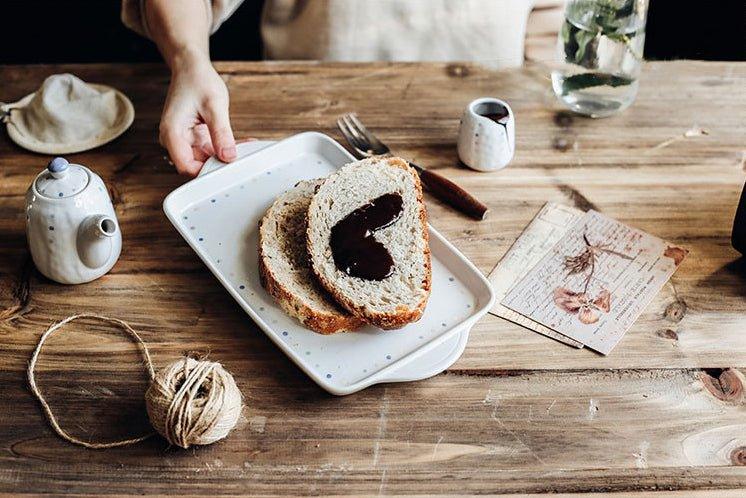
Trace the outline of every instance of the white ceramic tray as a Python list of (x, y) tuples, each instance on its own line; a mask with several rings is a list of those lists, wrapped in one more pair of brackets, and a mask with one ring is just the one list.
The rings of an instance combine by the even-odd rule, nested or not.
[[(488, 282), (472, 264), (431, 227), (430, 238), (433, 271), (432, 292), (426, 311), (420, 321), (396, 331), (383, 331), (369, 326), (353, 333), (322, 336), (304, 328), (299, 322), (285, 314), (260, 285), (257, 267), (258, 222), (275, 197), (301, 180), (326, 176), (354, 158), (335, 141), (323, 134), (309, 132), (293, 136), (216, 169), (211, 162), (205, 174), (173, 191), (164, 201), (164, 211), (176, 228), (233, 297), (270, 338), (307, 374), (322, 387), (333, 394), (350, 394), (376, 383), (416, 380), (434, 375), (451, 365), (462, 354), (471, 327), (493, 305), (494, 295)], [(254, 143), (241, 148), (257, 149), (265, 144)]]
[[(423, 354), (414, 360), (404, 364), (386, 376), (385, 380), (380, 380), (377, 382), (407, 382), (425, 379), (438, 374), (452, 365), (462, 354), (468, 341), (470, 328), (467, 328), (447, 340), (439, 346)], [(247, 156), (276, 143), (275, 141), (262, 141), (257, 140), (237, 144), (237, 157), (241, 159)], [(212, 156), (204, 165), (198, 176), (205, 175), (227, 164)]]

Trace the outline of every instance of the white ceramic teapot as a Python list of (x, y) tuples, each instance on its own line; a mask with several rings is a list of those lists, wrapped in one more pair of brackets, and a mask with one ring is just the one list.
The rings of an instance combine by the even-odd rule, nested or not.
[(46, 169), (37, 176), (26, 193), (26, 233), (33, 260), (39, 271), (52, 280), (66, 284), (77, 284), (91, 281), (107, 273), (117, 261), (121, 251), (121, 234), (107, 189), (101, 178), (86, 167), (70, 163), (63, 158), (59, 157), (52, 160)]

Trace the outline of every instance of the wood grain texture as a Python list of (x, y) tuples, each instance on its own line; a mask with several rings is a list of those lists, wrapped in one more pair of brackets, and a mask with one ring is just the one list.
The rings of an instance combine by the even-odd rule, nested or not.
[[(595, 493), (624, 490), (642, 498), (657, 490), (671, 490), (662, 496), (740, 496), (746, 486), (746, 412), (743, 383), (746, 370), (746, 264), (729, 245), (730, 226), (746, 171), (746, 63), (647, 63), (636, 104), (622, 115), (604, 120), (583, 119), (559, 110), (543, 66), (496, 72), (475, 65), (426, 64), (221, 63), (217, 66), (229, 86), (235, 136), (277, 139), (305, 130), (319, 130), (338, 138), (334, 119), (352, 110), (397, 153), (458, 183), (489, 206), (490, 217), (477, 223), (427, 196), (431, 222), (487, 274), (546, 200), (591, 208), (689, 248), (690, 256), (609, 357), (577, 351), (488, 314), (474, 329), (463, 357), (445, 374), (414, 384), (377, 386), (343, 399), (326, 395), (285, 358), (232, 301), (167, 221), (160, 208), (163, 197), (186, 180), (176, 175), (157, 144), (157, 125), (169, 77), (163, 67), (150, 65), (0, 66), (1, 100), (12, 101), (37, 88), (46, 75), (69, 70), (86, 80), (114, 85), (132, 97), (137, 115), (133, 128), (113, 143), (69, 158), (95, 168), (110, 188), (124, 236), (123, 256), (108, 276), (83, 286), (58, 286), (40, 276), (30, 263), (25, 245), (23, 195), (33, 177), (49, 158), (21, 150), (0, 134), (0, 414), (0, 491), (9, 494), (312, 494), (323, 495), (400, 494)], [(246, 400), (245, 415), (231, 438), (210, 447), (180, 452), (156, 438), (132, 447), (95, 452), (72, 446), (54, 436), (25, 384), (25, 367), (37, 339), (51, 322), (77, 312), (92, 312), (126, 319), (141, 333), (159, 367), (186, 351), (206, 352), (233, 372)], [(147, 430), (142, 400), (146, 379), (140, 356), (130, 343), (105, 325), (81, 322), (48, 342), (38, 364), (38, 381), (64, 425), (78, 436), (113, 439)], [(458, 165), (455, 142), (460, 112), (471, 99), (489, 94), (508, 100), (517, 115), (517, 154), (511, 166), (497, 173), (477, 173)], [(709, 130), (708, 136), (677, 140), (659, 149), (656, 145), (682, 134), (695, 124)]]

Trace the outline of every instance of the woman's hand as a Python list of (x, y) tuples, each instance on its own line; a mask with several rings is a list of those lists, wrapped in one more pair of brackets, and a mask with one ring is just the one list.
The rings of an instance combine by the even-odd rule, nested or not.
[(208, 58), (200, 53), (174, 57), (171, 64), (172, 76), (160, 124), (160, 142), (167, 150), (179, 173), (196, 177), (207, 158), (216, 154), (221, 161), (228, 162), (236, 159), (236, 146), (229, 118), (229, 98), (226, 86), (211, 64)]

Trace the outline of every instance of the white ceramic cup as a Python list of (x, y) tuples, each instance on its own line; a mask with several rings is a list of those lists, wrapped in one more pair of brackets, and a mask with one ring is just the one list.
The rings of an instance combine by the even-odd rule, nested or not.
[(485, 97), (473, 101), (466, 107), (461, 121), (458, 142), (458, 153), (462, 162), (470, 168), (480, 171), (494, 171), (505, 167), (513, 159), (515, 148), (515, 120), (511, 107), (505, 102), (495, 98)]

